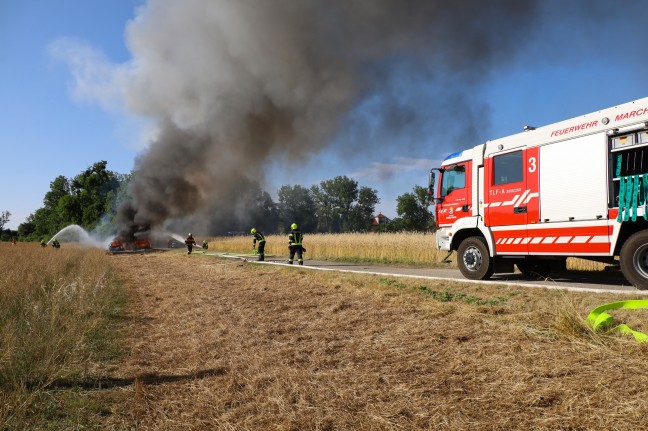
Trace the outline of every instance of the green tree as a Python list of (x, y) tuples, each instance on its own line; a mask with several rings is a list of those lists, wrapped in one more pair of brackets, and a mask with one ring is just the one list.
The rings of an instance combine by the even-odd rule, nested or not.
[(380, 201), (377, 194), (377, 191), (368, 187), (360, 187), (358, 194), (357, 202), (353, 205), (350, 216), (348, 230), (353, 231), (367, 231), (371, 229), (372, 217), (375, 211), (375, 207)]
[(434, 219), (432, 214), (428, 209), (428, 204), (429, 200), (427, 190), (423, 187), (419, 186), (415, 186), (412, 193), (406, 193), (397, 197), (397, 213), (401, 219), (395, 221), (395, 227), (400, 227), (405, 230), (420, 231), (424, 231), (432, 228)]
[(77, 196), (70, 194), (68, 195), (62, 196), (55, 208), (54, 214), (56, 229), (59, 229), (71, 224), (83, 225), (83, 212), (80, 201)]
[(353, 205), (358, 196), (358, 182), (344, 176), (337, 176), (334, 179), (322, 182), (321, 185), (323, 190), (332, 197), (332, 202), (337, 221), (338, 231), (345, 231), (349, 230), (349, 222)]
[(75, 219), (70, 220), (89, 229), (95, 228), (100, 221), (102, 216), (109, 208), (110, 203), (108, 199), (110, 193), (118, 189), (119, 183), (117, 176), (115, 173), (106, 169), (107, 165), (107, 161), (101, 161), (94, 164), (83, 172), (75, 177), (71, 183), (71, 194), (75, 199), (64, 199), (62, 205), (68, 216)]
[(311, 191), (316, 205), (318, 222), (318, 230), (324, 232), (344, 232), (368, 229), (371, 223), (371, 217), (375, 209), (375, 205), (379, 202), (376, 190), (365, 187), (358, 188), (358, 182), (345, 176), (338, 176), (330, 180), (322, 181), (319, 186), (312, 186)]
[(311, 187), (310, 192), (316, 209), (317, 231), (322, 232), (333, 232), (334, 228), (334, 209), (331, 201), (331, 197), (316, 185)]
[(68, 202), (71, 198), (70, 191), (70, 182), (65, 176), (59, 175), (50, 184), (50, 189), (45, 195), (43, 202), (44, 206), (35, 212), (31, 217), (31, 221), (36, 229), (32, 230), (38, 235), (44, 235), (53, 234), (71, 222), (72, 217), (67, 209), (67, 205), (60, 203), (64, 201)]
[(5, 211), (0, 212), (0, 230), (1, 232), (4, 228), (4, 225), (8, 223), (10, 220), (11, 214), (9, 211), (5, 210)]
[(105, 213), (111, 208), (111, 197), (120, 186), (119, 175), (106, 169), (107, 161), (102, 161), (94, 164), (70, 181), (66, 177), (61, 175), (55, 178), (50, 184), (50, 189), (45, 195), (43, 202), (44, 206), (33, 213), (28, 219), (28, 225), (24, 226), (23, 232), (32, 239), (36, 239), (51, 236), (69, 224), (78, 224), (87, 229), (92, 229), (96, 227)]
[(18, 236), (23, 239), (28, 240), (33, 240), (32, 235), (35, 231), (35, 224), (31, 220), (33, 219), (33, 215), (30, 215), (25, 222), (20, 224), (18, 227)]
[(53, 211), (44, 207), (37, 210), (27, 218), (27, 223), (33, 223), (34, 227), (32, 233), (28, 239), (33, 240), (46, 236), (50, 237), (58, 231), (54, 225), (55, 220), (52, 214)]
[(50, 184), (50, 191), (47, 192), (44, 198), (44, 208), (54, 211), (56, 209), (60, 200), (65, 196), (70, 196), (70, 184), (68, 180), (65, 176), (60, 175), (53, 180)]
[(29, 217), (28, 222), (34, 224), (33, 234), (37, 236), (45, 236), (49, 234), (53, 234), (69, 223), (68, 220), (69, 216), (63, 211), (59, 207), (61, 200), (66, 199), (70, 197), (70, 184), (68, 180), (65, 176), (59, 175), (50, 184), (50, 189), (45, 195), (43, 202), (44, 206)]
[(278, 192), (279, 230), (279, 232), (284, 233), (288, 231), (290, 225), (294, 222), (298, 223), (301, 230), (305, 232), (311, 232), (315, 231), (317, 227), (316, 206), (310, 190), (300, 185), (291, 186), (287, 185), (283, 185)]
[(400, 232), (406, 230), (404, 221), (401, 217), (397, 217), (393, 219), (387, 224), (379, 225), (378, 228), (378, 232)]

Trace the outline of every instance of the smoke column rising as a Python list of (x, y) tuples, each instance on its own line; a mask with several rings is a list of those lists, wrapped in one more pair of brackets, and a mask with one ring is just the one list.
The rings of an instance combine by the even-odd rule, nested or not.
[[(537, 1), (501, 0), (406, 0), (274, 0), (270, 1), (222, 0), (150, 0), (127, 27), (127, 41), (133, 56), (131, 76), (126, 89), (128, 110), (155, 119), (158, 135), (136, 162), (131, 192), (134, 201), (121, 209), (121, 221), (130, 232), (149, 227), (163, 227), (174, 220), (191, 220), (197, 230), (222, 230), (227, 221), (245, 213), (245, 208), (237, 207), (237, 200), (255, 179), (261, 181), (264, 166), (273, 160), (304, 161), (327, 146), (338, 145), (341, 151), (360, 150), (370, 130), (389, 136), (423, 131), (429, 123), (461, 111), (465, 130), (475, 129), (485, 105), (471, 96), (498, 66), (507, 64), (532, 30)], [(410, 86), (434, 82), (438, 88), (428, 96), (417, 94)]]

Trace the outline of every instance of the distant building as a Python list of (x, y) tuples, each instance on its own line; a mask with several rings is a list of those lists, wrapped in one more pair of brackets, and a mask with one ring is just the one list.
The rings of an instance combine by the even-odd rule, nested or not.
[(372, 222), (371, 229), (373, 231), (377, 231), (381, 225), (385, 225), (391, 222), (391, 220), (381, 213), (380, 213), (376, 216), (375, 216)]

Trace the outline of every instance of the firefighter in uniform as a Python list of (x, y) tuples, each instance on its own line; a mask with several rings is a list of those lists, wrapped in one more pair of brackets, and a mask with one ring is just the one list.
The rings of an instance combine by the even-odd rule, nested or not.
[(264, 253), (265, 245), (266, 241), (264, 235), (260, 232), (255, 229), (257, 228), (251, 228), (251, 234), (253, 237), (253, 250), (257, 250), (256, 246), (257, 240), (259, 244), (258, 247), (258, 261), (264, 261)]
[(193, 246), (194, 246), (196, 242), (191, 233), (189, 233), (188, 236), (185, 241), (185, 245), (187, 246), (188, 252), (187, 254), (191, 254), (192, 252)]
[(58, 240), (59, 239), (54, 239), (51, 244), (53, 248), (59, 249), (60, 248), (60, 244)]
[(41, 247), (45, 248), (47, 245), (45, 240), (41, 240), (40, 245)]
[(202, 248), (204, 249), (208, 249), (208, 243), (205, 239), (202, 243)]
[(293, 265), (294, 258), (296, 254), (297, 256), (299, 265), (303, 265), (303, 261), (302, 254), (305, 250), (302, 244), (303, 239), (303, 235), (299, 229), (296, 223), (291, 224), (291, 230), (289, 234), (289, 249), (290, 255), (288, 263)]

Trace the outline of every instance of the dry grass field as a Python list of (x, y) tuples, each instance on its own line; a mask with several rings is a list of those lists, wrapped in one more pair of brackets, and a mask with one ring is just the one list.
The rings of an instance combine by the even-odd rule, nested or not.
[[(308, 259), (337, 260), (374, 262), (378, 263), (431, 264), (441, 262), (447, 253), (439, 252), (434, 246), (434, 234), (396, 233), (382, 234), (362, 233), (354, 234), (306, 234), (304, 238), (304, 246), (307, 250), (306, 255)], [(252, 236), (233, 236), (208, 238), (210, 249), (228, 252), (250, 252), (252, 248)], [(288, 255), (288, 240), (287, 235), (266, 235), (266, 254)]]
[(102, 250), (65, 247), (58, 250), (49, 247), (41, 249), (38, 244), (0, 243), (0, 429), (74, 429), (87, 411), (101, 411), (102, 406), (90, 402), (87, 394), (74, 390), (58, 392), (57, 388), (75, 388), (77, 382), (84, 382), (103, 372), (99, 371), (107, 364), (121, 360), (127, 352), (120, 336), (125, 308), (128, 298), (127, 291), (115, 280), (112, 263)]
[[(111, 266), (131, 299), (121, 320), (104, 322), (110, 328), (127, 327), (118, 345), (129, 354), (107, 358), (85, 354), (85, 369), (72, 373), (64, 367), (46, 381), (37, 397), (48, 407), (25, 400), (21, 422), (3, 420), (6, 429), (42, 429), (245, 430), (635, 430), (648, 428), (648, 390), (646, 386), (648, 347), (622, 335), (593, 334), (584, 321), (589, 311), (600, 304), (630, 297), (443, 282), (425, 282), (366, 275), (335, 274), (227, 260), (205, 255), (188, 255), (180, 251), (130, 255), (87, 255)], [(636, 329), (648, 330), (646, 311), (638, 310), (614, 315)], [(16, 250), (2, 244), (0, 255), (2, 266), (18, 262), (7, 257)], [(9, 333), (4, 322), (3, 336)]]
[[(434, 234), (414, 233), (405, 232), (399, 233), (307, 234), (304, 238), (304, 246), (307, 250), (307, 259), (357, 261), (390, 264), (394, 263), (400, 264), (435, 267), (433, 266), (456, 267), (454, 252), (450, 259), (450, 263), (441, 263), (447, 256), (448, 252), (436, 250)], [(252, 251), (252, 236), (232, 236), (207, 238), (211, 250), (239, 253)], [(267, 235), (266, 254), (286, 255), (288, 246), (287, 235)], [(571, 270), (588, 271), (602, 271), (606, 265), (600, 263), (579, 259), (569, 258), (567, 268)]]

